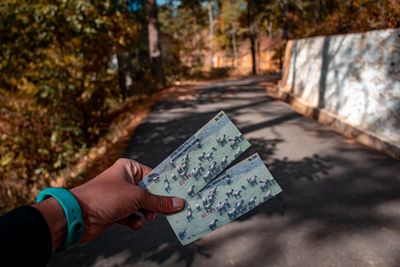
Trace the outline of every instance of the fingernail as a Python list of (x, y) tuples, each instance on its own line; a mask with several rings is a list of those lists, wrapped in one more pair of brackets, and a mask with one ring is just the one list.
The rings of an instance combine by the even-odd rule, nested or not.
[(172, 199), (173, 205), (173, 207), (176, 208), (183, 208), (185, 204), (184, 200), (179, 198), (174, 198)]

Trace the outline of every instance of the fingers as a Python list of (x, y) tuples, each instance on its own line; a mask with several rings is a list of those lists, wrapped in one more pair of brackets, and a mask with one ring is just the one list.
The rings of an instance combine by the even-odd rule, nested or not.
[(145, 165), (138, 163), (137, 161), (124, 158), (119, 158), (115, 163), (116, 168), (120, 170), (124, 170), (124, 174), (120, 174), (124, 177), (124, 179), (131, 183), (136, 184), (145, 176), (149, 173), (150, 173), (152, 169)]
[[(134, 213), (127, 217), (117, 222), (120, 224), (125, 225), (129, 227), (134, 230), (138, 230), (141, 229), (144, 224), (144, 219), (140, 216), (139, 215)], [(155, 213), (155, 212), (144, 209), (140, 209), (139, 211), (143, 214), (146, 221), (151, 221), (156, 218)]]
[(144, 220), (139, 215), (135, 214), (131, 214), (131, 215), (123, 219), (118, 222), (119, 223), (123, 225), (125, 225), (129, 227), (134, 230), (138, 230), (141, 229), (144, 223)]
[(153, 170), (149, 167), (145, 165), (139, 163), (133, 160), (130, 160), (130, 167), (132, 170), (132, 172), (135, 183), (136, 184), (145, 176)]
[(152, 211), (144, 209), (139, 209), (139, 210), (143, 215), (146, 220), (147, 221), (151, 221), (155, 219), (156, 215), (154, 211)]
[(142, 189), (142, 195), (139, 200), (139, 205), (140, 203), (141, 208), (159, 213), (168, 214), (177, 212), (181, 210), (185, 205), (185, 201), (182, 199), (174, 197), (154, 195)]

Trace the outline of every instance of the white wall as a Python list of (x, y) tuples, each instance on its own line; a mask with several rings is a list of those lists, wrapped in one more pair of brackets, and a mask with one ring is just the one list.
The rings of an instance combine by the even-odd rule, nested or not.
[(283, 89), (299, 97), (310, 106), (322, 108), (336, 115), (349, 124), (368, 131), (391, 142), (400, 143), (400, 29), (373, 31), (365, 33), (317, 37), (290, 41), (286, 50), (285, 71), (281, 85)]

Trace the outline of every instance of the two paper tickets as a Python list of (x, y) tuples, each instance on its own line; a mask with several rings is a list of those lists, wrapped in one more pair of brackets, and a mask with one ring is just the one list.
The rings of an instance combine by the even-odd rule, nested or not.
[(140, 185), (153, 194), (176, 196), (184, 199), (188, 202), (182, 211), (172, 215), (167, 215), (167, 219), (181, 243), (187, 245), (219, 227), (232, 221), (281, 192), (282, 190), (260, 158), (258, 154), (254, 154), (233, 166), (227, 169), (228, 165), (242, 154), (251, 145), (244, 137), (223, 111), (216, 116), (185, 142), (141, 181)]

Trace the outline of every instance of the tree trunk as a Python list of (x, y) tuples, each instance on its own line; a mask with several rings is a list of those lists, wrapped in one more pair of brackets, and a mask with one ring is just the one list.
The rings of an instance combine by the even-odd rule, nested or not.
[(318, 23), (322, 22), (322, 19), (324, 11), (324, 4), (323, 0), (317, 0), (319, 1), (315, 1), (315, 22)]
[(158, 13), (156, 4), (156, 0), (147, 0), (146, 5), (147, 14), (148, 20), (148, 32), (149, 52), (152, 68), (152, 73), (157, 77), (158, 87), (162, 88), (166, 86), (166, 82), (163, 68), (162, 57), (162, 53), (160, 41), (160, 37), (158, 19)]
[(131, 85), (131, 71), (130, 56), (128, 52), (122, 52), (117, 54), (118, 68), (118, 78), (120, 89), (121, 94), (122, 96), (124, 102), (126, 98), (128, 93), (129, 88)]
[(255, 41), (254, 31), (253, 22), (253, 9), (252, 0), (248, 0), (248, 6), (247, 11), (249, 28), (250, 38), (250, 43), (252, 62), (252, 74), (255, 75), (257, 74), (256, 64), (256, 60)]
[(354, 10), (354, 1), (352, 0), (350, 0), (349, 7), (347, 13), (348, 13), (347, 17), (346, 30), (349, 30), (351, 27), (350, 26), (352, 22)]
[(286, 43), (288, 38), (287, 27), (287, 0), (280, 0), (279, 5), (280, 3), (280, 13), (281, 33), (282, 45), (281, 50), (279, 63), (281, 71), (282, 70), (283, 66), (283, 61), (282, 59), (284, 54)]
[(269, 18), (268, 20), (268, 29), (267, 27), (268, 31), (268, 37), (272, 39), (273, 35), (273, 25), (271, 20)]
[(232, 25), (231, 34), (232, 32), (232, 41), (233, 57), (233, 67), (236, 67), (237, 50), (236, 37), (236, 29), (234, 25)]
[(210, 69), (212, 70), (214, 67), (214, 59), (213, 61), (214, 53), (214, 24), (212, 7), (212, 3), (210, 2), (208, 5), (209, 24), (209, 44), (210, 62)]
[(318, 11), (317, 22), (321, 22), (322, 21), (323, 11), (324, 7), (323, 0), (319, 0), (318, 3)]

